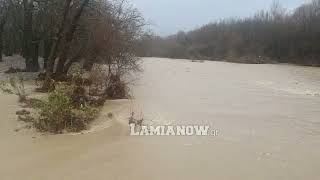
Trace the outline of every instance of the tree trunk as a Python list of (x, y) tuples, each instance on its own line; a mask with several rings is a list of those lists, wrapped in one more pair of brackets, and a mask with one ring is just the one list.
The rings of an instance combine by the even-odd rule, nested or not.
[(47, 64), (50, 54), (51, 43), (49, 39), (50, 38), (48, 38), (44, 40), (44, 49), (43, 62), (44, 60), (43, 64), (43, 68), (45, 69), (47, 68)]
[(67, 74), (69, 70), (72, 65), (73, 61), (71, 60), (67, 62), (63, 68), (63, 74)]
[[(66, 0), (64, 9), (63, 14), (63, 18), (59, 27), (58, 33), (56, 35), (55, 39), (53, 40), (50, 52), (50, 55), (47, 63), (46, 72), (46, 81), (50, 81), (51, 77), (53, 73), (56, 56), (58, 49), (58, 45), (59, 47), (62, 38), (62, 34), (64, 30), (67, 19), (70, 9), (70, 7), (72, 0)], [(48, 83), (44, 83), (45, 85)]]
[(61, 74), (65, 72), (63, 71), (66, 71), (64, 67), (68, 58), (68, 54), (71, 47), (70, 46), (77, 28), (78, 22), (81, 16), (84, 9), (87, 5), (89, 2), (89, 0), (84, 0), (80, 7), (73, 17), (72, 20), (71, 24), (65, 36), (65, 39), (64, 46), (62, 49), (61, 56), (60, 54), (59, 60), (56, 71), (56, 74)]
[[(3, 60), (2, 58), (3, 46), (3, 41), (2, 36), (2, 32), (0, 29), (0, 62), (4, 61)], [(1, 28), (1, 27), (0, 26), (0, 28)]]
[(66, 74), (70, 71), (69, 70), (73, 63), (78, 61), (80, 57), (80, 54), (78, 54), (78, 55), (74, 57), (65, 63), (64, 67), (63, 68), (63, 72), (61, 73)]
[(23, 0), (24, 8), (24, 53), (23, 53), (24, 55), (26, 67), (26, 71), (31, 71), (32, 69), (32, 27), (32, 16), (33, 4), (33, 0)]
[(59, 59), (57, 66), (56, 65), (56, 69), (55, 74), (59, 74), (57, 75), (63, 74), (64, 64), (65, 66), (66, 57), (63, 57), (63, 60), (60, 56)]
[(38, 72), (39, 70), (39, 63), (38, 59), (39, 55), (39, 41), (33, 41), (32, 44), (32, 57), (31, 61), (32, 60), (30, 65), (31, 67), (30, 71), (33, 72)]
[(8, 14), (8, 13), (7, 11), (0, 21), (0, 62), (4, 61), (3, 60), (2, 58), (3, 48), (3, 36), (4, 26), (6, 23), (7, 18)]
[(88, 71), (90, 71), (92, 68), (94, 64), (94, 61), (92, 60), (88, 60), (84, 62), (83, 68)]
[(63, 36), (62, 36), (65, 26), (70, 9), (70, 7), (72, 0), (66, 0), (65, 3), (63, 14), (63, 18), (60, 25), (57, 33), (52, 43), (50, 53), (46, 67), (46, 78), (42, 88), (44, 90), (49, 90), (51, 85), (51, 80), (53, 73), (56, 56), (58, 50), (58, 46), (60, 45), (61, 40)]

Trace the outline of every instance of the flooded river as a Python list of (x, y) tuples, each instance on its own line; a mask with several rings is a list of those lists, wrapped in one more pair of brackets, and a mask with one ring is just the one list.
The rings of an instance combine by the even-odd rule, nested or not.
[[(19, 107), (14, 96), (0, 95), (0, 106), (0, 179), (9, 180), (34, 180), (53, 179), (79, 180), (86, 179), (103, 180), (107, 179), (122, 180), (130, 179), (135, 180), (163, 180), (168, 179), (173, 180), (216, 179), (265, 180), (276, 179), (283, 180), (320, 179), (320, 68), (285, 65), (253, 65), (218, 62), (193, 62), (186, 60), (175, 60), (155, 58), (143, 58), (143, 70), (132, 87), (133, 101), (108, 101), (100, 118), (94, 123), (91, 131), (82, 134), (49, 136), (29, 131), (14, 131), (19, 124), (16, 120), (15, 112)], [(185, 137), (130, 136), (126, 120), (132, 110), (143, 116), (146, 124), (171, 125), (209, 125), (218, 131), (218, 136), (199, 137), (195, 136)], [(115, 119), (107, 120), (108, 111), (115, 113)]]

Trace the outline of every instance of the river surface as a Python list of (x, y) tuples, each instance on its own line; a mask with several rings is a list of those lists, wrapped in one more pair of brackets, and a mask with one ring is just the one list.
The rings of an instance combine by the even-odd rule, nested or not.
[[(240, 180), (299, 180), (303, 179), (320, 180), (320, 68), (286, 65), (254, 65), (219, 62), (193, 62), (186, 60), (178, 60), (154, 58), (144, 58), (142, 65), (144, 71), (138, 75), (132, 89), (134, 100), (111, 101), (106, 103), (101, 116), (92, 126), (92, 130), (81, 134), (55, 135), (44, 135), (28, 130), (14, 131), (19, 124), (16, 120), (15, 112), (19, 107), (16, 103), (16, 96), (0, 95), (0, 180), (35, 180), (52, 179), (79, 180), (86, 179), (103, 180), (107, 179), (122, 180), (179, 180), (210, 180), (214, 179), (225, 180), (235, 179)], [(143, 137), (130, 136), (126, 120), (132, 111), (144, 117), (146, 124), (171, 125), (209, 125), (218, 131), (218, 136), (165, 137), (161, 136)], [(116, 115), (113, 120), (107, 120), (108, 111)]]

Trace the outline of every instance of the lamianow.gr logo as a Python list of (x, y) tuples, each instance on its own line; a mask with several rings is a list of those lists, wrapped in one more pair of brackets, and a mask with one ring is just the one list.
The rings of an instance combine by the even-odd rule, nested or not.
[(218, 134), (218, 130), (213, 129), (209, 126), (196, 125), (192, 126), (136, 126), (135, 124), (131, 124), (130, 127), (130, 135), (133, 136), (217, 136)]

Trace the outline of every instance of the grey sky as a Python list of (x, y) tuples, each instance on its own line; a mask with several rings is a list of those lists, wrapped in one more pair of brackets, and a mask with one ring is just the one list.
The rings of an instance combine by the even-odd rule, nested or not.
[[(183, 30), (187, 31), (218, 19), (232, 17), (245, 17), (254, 14), (256, 11), (269, 8), (273, 1), (274, 0), (131, 0), (136, 8), (137, 8), (141, 11), (148, 22), (152, 24), (151, 28), (159, 35), (167, 35), (175, 33), (179, 30)], [(308, 1), (309, 0), (278, 0), (285, 7), (290, 10)]]

